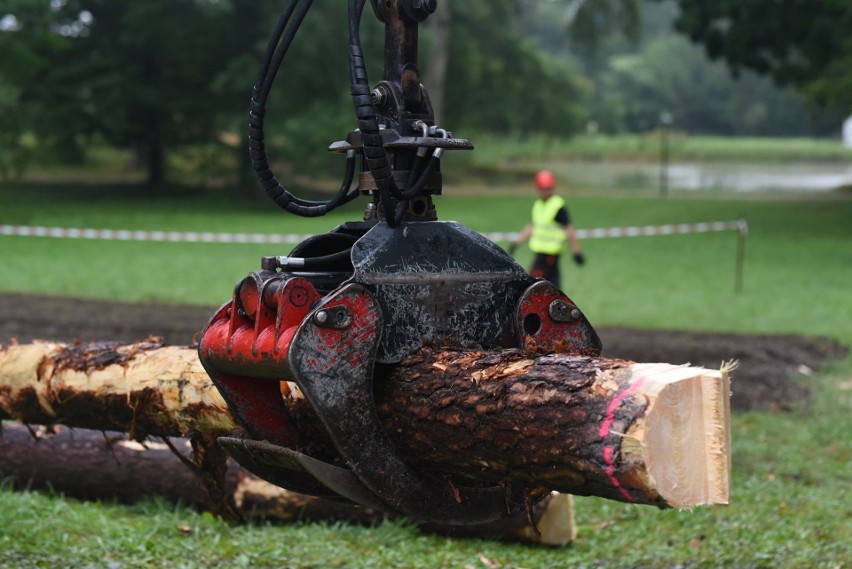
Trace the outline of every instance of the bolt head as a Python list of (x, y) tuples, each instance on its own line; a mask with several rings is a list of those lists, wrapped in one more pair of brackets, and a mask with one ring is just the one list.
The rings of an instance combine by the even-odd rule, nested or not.
[(319, 324), (324, 324), (328, 319), (328, 313), (325, 311), (318, 311), (315, 315), (315, 321)]
[(559, 322), (570, 322), (577, 321), (581, 316), (580, 310), (574, 305), (559, 299), (552, 301), (548, 308), (548, 312), (552, 320)]

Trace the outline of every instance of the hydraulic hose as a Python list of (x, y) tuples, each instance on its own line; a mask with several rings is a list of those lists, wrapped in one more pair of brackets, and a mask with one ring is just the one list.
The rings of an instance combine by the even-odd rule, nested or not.
[[(358, 188), (349, 192), (354, 177), (355, 167), (354, 152), (347, 153), (346, 168), (343, 181), (336, 195), (328, 201), (312, 201), (301, 199), (284, 188), (272, 171), (269, 164), (264, 139), (264, 119), (266, 111), (266, 103), (277, 72), (311, 5), (313, 0), (306, 0), (299, 6), (299, 0), (291, 0), (280, 17), (267, 47), (252, 95), (249, 122), (249, 148), (252, 164), (261, 186), (269, 197), (280, 207), (299, 216), (308, 217), (321, 216), (338, 207), (355, 199), (359, 194)], [(288, 26), (295, 13), (293, 24)]]
[(373, 104), (360, 39), (360, 22), (366, 0), (348, 0), (349, 18), (351, 87), (357, 122), (362, 141), (364, 157), (368, 168), (373, 175), (387, 223), (390, 227), (397, 227), (402, 220), (407, 204), (395, 202), (392, 196), (402, 200), (403, 194), (396, 185), (388, 161)]

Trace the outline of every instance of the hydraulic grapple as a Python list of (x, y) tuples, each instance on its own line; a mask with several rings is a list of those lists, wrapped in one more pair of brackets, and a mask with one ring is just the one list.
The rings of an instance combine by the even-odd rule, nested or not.
[[(432, 197), (441, 193), (440, 157), (445, 149), (471, 149), (472, 145), (437, 126), (417, 68), (417, 25), (436, 9), (436, 0), (370, 0), (386, 31), (384, 77), (373, 89), (369, 86), (360, 47), (360, 19), (366, 0), (349, 0), (351, 78), (358, 128), (330, 149), (346, 154), (346, 172), (339, 194), (325, 202), (308, 202), (289, 193), (271, 172), (265, 150), (263, 126), (266, 99), (276, 70), (311, 2), (292, 0), (278, 23), (253, 94), (250, 121), (251, 157), (262, 186), (274, 201), (295, 215), (319, 216), (362, 195), (369, 198), (363, 221), (350, 222), (299, 243), (288, 256), (265, 257), (260, 267), (237, 284), (232, 299), (215, 313), (199, 340), (201, 362), (247, 434), (244, 438), (222, 437), (219, 443), (244, 467), (274, 484), (302, 493), (343, 500), (449, 525), (483, 524), (509, 515), (524, 507), (523, 493), (502, 486), (468, 487), (410, 466), (390, 441), (379, 420), (372, 392), (375, 365), (396, 364), (425, 346), (496, 349), (534, 345), (540, 349), (598, 356), (601, 341), (579, 308), (552, 284), (533, 278), (497, 245), (459, 223), (438, 221)], [(305, 452), (311, 446), (288, 415), (282, 396), (282, 380), (297, 384), (340, 456), (322, 460)], [(357, 164), (359, 186), (351, 190)]]

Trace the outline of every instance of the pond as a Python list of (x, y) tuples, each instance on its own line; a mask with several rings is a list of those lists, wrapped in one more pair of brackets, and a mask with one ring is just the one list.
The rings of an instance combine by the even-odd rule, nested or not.
[[(771, 191), (786, 191), (829, 192), (845, 185), (852, 185), (852, 163), (785, 162), (777, 163), (695, 162), (682, 163), (669, 163), (667, 170), (668, 188), (683, 190), (724, 190), (742, 192)], [(649, 162), (639, 163), (608, 161), (594, 162), (573, 162), (561, 164), (558, 172), (567, 182), (582, 185), (627, 188), (660, 187), (662, 164)]]

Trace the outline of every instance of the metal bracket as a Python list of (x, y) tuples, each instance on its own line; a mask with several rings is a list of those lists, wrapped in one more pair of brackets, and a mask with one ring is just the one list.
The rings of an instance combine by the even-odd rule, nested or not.
[(523, 294), (518, 302), (516, 320), (521, 338), (521, 345), (530, 342), (543, 349), (595, 356), (600, 355), (602, 344), (600, 338), (583, 313), (567, 296), (548, 281), (538, 281), (531, 285)]

